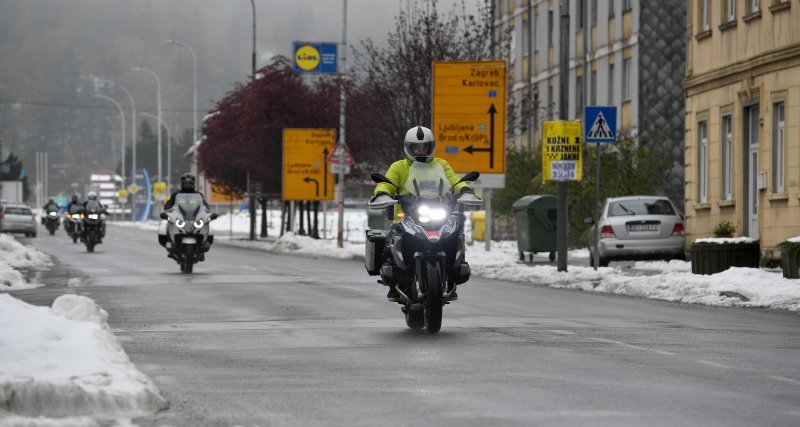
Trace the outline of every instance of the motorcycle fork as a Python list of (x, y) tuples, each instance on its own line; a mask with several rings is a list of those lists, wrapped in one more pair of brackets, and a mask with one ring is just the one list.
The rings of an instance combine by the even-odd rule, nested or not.
[[(431, 262), (436, 263), (440, 271), (440, 277), (443, 283), (447, 283), (447, 279), (445, 275), (445, 267), (446, 253), (442, 251), (434, 253), (415, 252), (414, 256), (415, 264), (415, 281), (419, 298), (423, 298), (427, 292), (427, 265)], [(446, 292), (446, 286), (443, 286), (443, 292)]]

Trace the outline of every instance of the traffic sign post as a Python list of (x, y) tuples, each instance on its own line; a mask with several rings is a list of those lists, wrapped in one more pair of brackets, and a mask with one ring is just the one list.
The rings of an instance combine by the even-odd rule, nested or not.
[(485, 247), (488, 252), (491, 248), (492, 230), (491, 197), (492, 188), (505, 188), (505, 147), (506, 61), (477, 61), (473, 62), (433, 62), (432, 80), (432, 129), (437, 145), (436, 156), (445, 159), (458, 174), (477, 170), (481, 175), (474, 185), (485, 189), (486, 224)]
[(334, 148), (335, 138), (335, 129), (283, 129), (283, 181), (282, 192), (284, 201), (311, 201), (333, 200), (334, 193), (333, 189), (334, 175), (329, 169), (327, 160)]
[(617, 110), (616, 106), (585, 106), (583, 118), (584, 116), (587, 125), (584, 129), (584, 140), (588, 143), (596, 143), (595, 150), (596, 159), (595, 182), (596, 197), (595, 204), (595, 252), (593, 256), (594, 262), (594, 269), (597, 270), (599, 262), (599, 249), (600, 229), (599, 225), (600, 207), (600, 152), (599, 143), (614, 143), (617, 139), (616, 122)]

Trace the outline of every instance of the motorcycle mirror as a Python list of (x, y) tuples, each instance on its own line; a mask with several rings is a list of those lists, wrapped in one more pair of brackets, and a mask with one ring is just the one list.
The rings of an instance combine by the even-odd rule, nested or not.
[(397, 185), (396, 185), (386, 177), (380, 173), (374, 172), (371, 175), (372, 180), (377, 183), (387, 183), (397, 188)]
[(167, 213), (162, 211), (160, 214), (160, 218), (166, 220), (168, 218), (168, 214)]
[(458, 182), (451, 187), (451, 191), (459, 184), (463, 182), (471, 182), (475, 181), (479, 178), (480, 174), (480, 173), (476, 171), (471, 171), (473, 172), (469, 172), (462, 177)]
[(216, 213), (211, 213), (210, 217), (212, 221), (213, 220), (216, 220), (218, 218), (218, 214)]

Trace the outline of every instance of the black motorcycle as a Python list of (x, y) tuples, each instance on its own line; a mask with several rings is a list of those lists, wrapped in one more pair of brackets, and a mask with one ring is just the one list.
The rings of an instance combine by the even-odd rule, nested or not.
[(95, 201), (89, 201), (82, 215), (82, 222), (81, 226), (82, 232), (81, 239), (85, 245), (88, 253), (94, 252), (95, 246), (102, 243), (102, 238), (105, 233), (105, 211), (100, 203)]
[(209, 250), (214, 238), (213, 234), (210, 229), (210, 221), (217, 219), (217, 214), (211, 212), (206, 208), (201, 195), (190, 193), (178, 193), (175, 198), (175, 203), (171, 209), (160, 213), (160, 218), (166, 220), (159, 232), (158, 237), (159, 243), (168, 250), (168, 257), (173, 259), (179, 264), (182, 273), (192, 273), (194, 264), (205, 260), (205, 253)]
[(58, 211), (54, 209), (49, 209), (45, 214), (43, 220), (45, 226), (48, 230), (50, 235), (54, 235), (60, 224), (60, 218), (58, 214)]
[[(481, 206), (483, 201), (470, 192), (459, 198), (454, 194), (441, 166), (437, 163), (414, 163), (410, 168), (408, 179), (404, 187), (409, 193), (393, 197), (381, 196), (371, 201), (369, 205), (370, 209), (387, 209), (399, 203), (405, 215), (402, 220), (394, 224), (389, 232), (382, 230), (367, 230), (366, 267), (370, 275), (381, 275), (379, 283), (393, 287), (399, 297), (397, 301), (401, 305), (408, 327), (415, 329), (425, 328), (429, 333), (436, 333), (440, 330), (444, 305), (457, 300), (457, 286), (466, 282), (471, 274), (469, 266), (464, 260), (465, 246), (463, 227), (464, 219), (463, 206)], [(401, 189), (381, 174), (373, 173), (371, 178), (377, 183), (385, 182)], [(479, 176), (479, 172), (469, 172), (459, 182), (475, 181)]]
[(81, 224), (83, 215), (82, 208), (80, 208), (76, 207), (71, 207), (67, 213), (65, 218), (64, 227), (66, 232), (72, 239), (73, 243), (77, 243), (80, 238), (82, 234)]

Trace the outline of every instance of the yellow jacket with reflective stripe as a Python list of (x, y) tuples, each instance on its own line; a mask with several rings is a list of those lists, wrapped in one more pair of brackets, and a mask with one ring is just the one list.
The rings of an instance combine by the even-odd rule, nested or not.
[[(404, 159), (395, 162), (391, 165), (385, 175), (389, 180), (400, 188), (399, 194), (407, 194), (409, 190), (405, 189), (405, 184), (408, 178), (408, 174), (413, 161), (409, 159)], [(435, 158), (431, 161), (439, 163), (442, 167), (451, 186), (460, 180), (462, 177), (455, 172), (446, 160), (439, 158)], [(396, 188), (387, 183), (378, 183), (375, 188), (373, 195), (382, 192), (392, 195), (398, 194)], [(394, 210), (394, 222), (400, 220), (399, 215), (403, 211), (398, 203)], [(463, 182), (455, 186), (454, 193), (458, 195), (462, 189), (470, 187)]]

